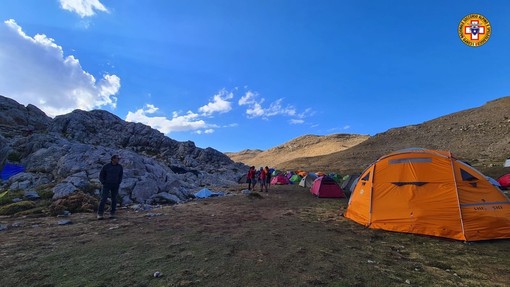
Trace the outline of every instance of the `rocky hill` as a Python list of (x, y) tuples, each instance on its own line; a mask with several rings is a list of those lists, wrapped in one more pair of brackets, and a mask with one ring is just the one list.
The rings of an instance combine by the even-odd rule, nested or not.
[(369, 138), (369, 135), (346, 134), (334, 134), (326, 136), (308, 135), (301, 136), (288, 142), (265, 151), (259, 150), (246, 150), (236, 153), (224, 153), (235, 161), (245, 163), (246, 165), (259, 167), (264, 166), (280, 167), (284, 162), (302, 158), (304, 160), (309, 157), (313, 157), (325, 155), (345, 150), (363, 142)]
[(122, 158), (121, 163), (124, 167), (124, 179), (119, 190), (123, 204), (134, 203), (182, 202), (190, 198), (191, 194), (206, 186), (226, 187), (237, 183), (237, 179), (248, 168), (244, 165), (234, 162), (224, 154), (212, 148), (198, 149), (192, 141), (178, 142), (143, 124), (126, 122), (111, 113), (102, 110), (86, 111), (76, 110), (69, 114), (58, 116), (53, 119), (33, 105), (24, 106), (11, 99), (0, 96), (0, 167), (7, 163), (17, 164), (25, 167), (25, 172), (16, 175), (0, 183), (0, 193), (5, 190), (13, 191), (20, 190), (33, 194), (45, 190), (51, 190), (54, 199), (61, 198), (78, 191), (98, 194), (100, 186), (98, 175), (101, 167), (109, 161), (112, 154), (119, 154)]
[(450, 150), (458, 158), (469, 162), (474, 166), (490, 175), (495, 177), (508, 172), (502, 168), (503, 161), (510, 155), (510, 97), (504, 97), (487, 103), (480, 107), (466, 110), (451, 114), (416, 125), (394, 128), (374, 136), (346, 150), (326, 155), (294, 159), (281, 163), (281, 168), (292, 169), (303, 168), (313, 170), (322, 170), (342, 172), (360, 171), (384, 154), (401, 149), (413, 147), (418, 147), (443, 150)]

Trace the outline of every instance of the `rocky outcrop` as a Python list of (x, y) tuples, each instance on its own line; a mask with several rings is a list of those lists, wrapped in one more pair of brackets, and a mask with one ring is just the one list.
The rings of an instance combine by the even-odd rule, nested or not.
[(98, 193), (100, 186), (98, 177), (101, 167), (108, 162), (112, 154), (119, 154), (124, 168), (124, 179), (120, 188), (123, 203), (151, 203), (168, 202), (173, 203), (185, 201), (202, 186), (227, 187), (236, 183), (247, 167), (239, 163), (235, 163), (222, 153), (211, 148), (197, 148), (192, 141), (178, 142), (143, 124), (126, 122), (107, 111), (96, 110), (88, 112), (79, 110), (51, 119), (35, 106), (30, 105), (26, 107), (11, 99), (0, 96), (0, 163), (17, 162), (25, 166), (26, 172), (15, 175), (1, 184), (3, 190), (25, 190), (34, 191), (51, 188), (54, 200), (76, 192)]

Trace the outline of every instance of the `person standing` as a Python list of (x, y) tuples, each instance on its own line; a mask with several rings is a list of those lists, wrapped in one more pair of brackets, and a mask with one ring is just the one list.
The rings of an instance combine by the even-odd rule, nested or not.
[(260, 171), (258, 170), (256, 170), (255, 166), (252, 166), (254, 171), (254, 175), (252, 181), (252, 188), (254, 192), (255, 190), (256, 185), (259, 180)]
[(252, 182), (253, 184), (253, 188), (255, 183), (254, 181), (255, 175), (255, 167), (253, 166), (251, 166), (248, 171), (247, 176), (248, 190), (251, 190), (252, 186)]
[(123, 177), (123, 167), (119, 163), (120, 157), (117, 155), (113, 155), (111, 158), (111, 162), (103, 166), (100, 172), (99, 178), (101, 183), (103, 186), (101, 194), (101, 198), (98, 209), (97, 215), (97, 219), (99, 220), (103, 219), (105, 205), (107, 200), (110, 195), (111, 197), (111, 203), (110, 218), (114, 218), (116, 210), (117, 198), (119, 187)]
[(259, 178), (261, 187), (260, 188), (260, 192), (263, 192), (265, 186), (265, 188), (266, 193), (268, 192), (267, 181), (266, 182), (267, 174), (267, 170), (264, 168), (260, 167), (260, 173)]
[(268, 166), (265, 166), (266, 176), (266, 192), (268, 192), (271, 180), (271, 174), (269, 169)]

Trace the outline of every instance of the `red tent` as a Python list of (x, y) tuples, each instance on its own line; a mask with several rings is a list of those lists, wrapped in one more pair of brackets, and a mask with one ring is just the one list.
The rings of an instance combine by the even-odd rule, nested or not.
[(279, 174), (278, 175), (272, 178), (271, 181), (271, 185), (281, 185), (290, 184), (290, 182), (288, 178), (285, 175)]
[(310, 192), (318, 197), (340, 198), (344, 198), (346, 197), (343, 191), (340, 187), (336, 181), (328, 176), (323, 176), (314, 180)]
[(498, 181), (502, 188), (510, 188), (510, 173), (502, 176), (498, 179)]

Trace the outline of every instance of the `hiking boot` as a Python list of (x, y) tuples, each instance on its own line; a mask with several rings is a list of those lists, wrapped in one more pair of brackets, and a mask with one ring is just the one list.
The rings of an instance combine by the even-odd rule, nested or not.
[(96, 218), (98, 219), (96, 220), (103, 220), (104, 219), (103, 215), (98, 214)]
[(110, 214), (109, 217), (109, 219), (115, 219), (115, 214)]

